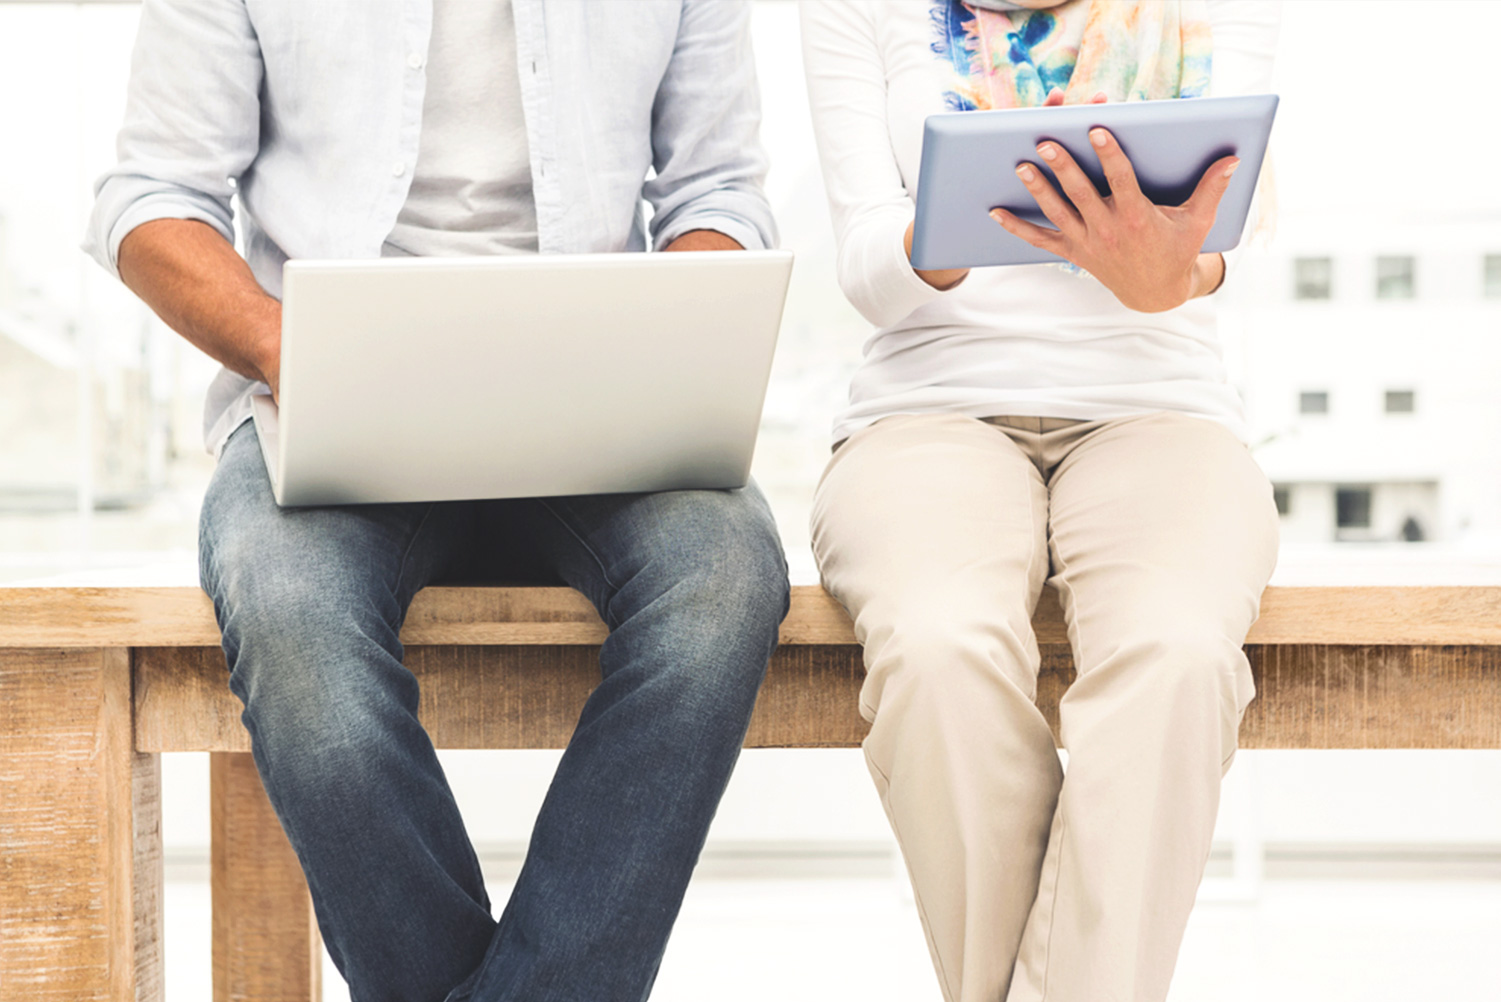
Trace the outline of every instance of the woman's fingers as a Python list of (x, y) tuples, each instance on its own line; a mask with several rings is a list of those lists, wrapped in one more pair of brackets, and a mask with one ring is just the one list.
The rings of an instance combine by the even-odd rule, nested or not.
[[(1048, 93), (1042, 107), (1059, 107), (1065, 103), (1065, 96), (1062, 90), (1054, 88)], [(1087, 103), (1096, 104), (1102, 104), (1108, 102), (1108, 94), (1103, 91), (1098, 91), (1091, 97)]]
[(1003, 208), (993, 208), (990, 213), (991, 217), (1010, 233), (1037, 248), (1062, 256), (1067, 242), (1060, 232), (1041, 227), (1023, 220)]
[(1061, 232), (1073, 232), (1083, 224), (1074, 208), (1059, 194), (1038, 169), (1031, 164), (1024, 162), (1016, 168), (1016, 173), (1043, 213)]
[(1228, 156), (1213, 163), (1201, 178), (1189, 200), (1183, 206), (1184, 210), (1207, 231), (1212, 226), (1219, 203), (1230, 183), (1232, 177), (1240, 163), (1238, 157)]
[(1111, 189), (1111, 194), (1118, 207), (1123, 203), (1144, 199), (1132, 164), (1111, 133), (1106, 129), (1098, 127), (1090, 130), (1089, 138)]
[(1094, 184), (1077, 164), (1072, 157), (1060, 144), (1046, 140), (1037, 147), (1038, 153), (1057, 178), (1060, 186), (1080, 215), (1086, 221), (1098, 218), (1104, 209), (1103, 202)]

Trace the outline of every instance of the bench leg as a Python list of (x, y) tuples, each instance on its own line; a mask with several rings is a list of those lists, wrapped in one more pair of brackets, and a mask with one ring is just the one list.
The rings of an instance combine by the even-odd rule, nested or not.
[(321, 996), (321, 945), (305, 880), (294, 853), (267, 798), (250, 753), (211, 753), (213, 974), (214, 1002), (317, 1002)]
[(0, 996), (42, 1002), (158, 1002), (162, 999), (160, 787), (159, 756), (135, 753), (132, 746), (131, 657), (127, 649), (75, 651), (0, 650), (0, 906)]

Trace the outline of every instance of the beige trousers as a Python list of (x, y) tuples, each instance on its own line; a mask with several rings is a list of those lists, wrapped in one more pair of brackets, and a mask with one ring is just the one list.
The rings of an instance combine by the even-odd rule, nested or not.
[[(1235, 750), (1239, 721), (1255, 690), (1241, 647), (1275, 562), (1279, 524), (1268, 482), (1238, 439), (1209, 420), (1164, 413), (1104, 422), (927, 415), (890, 417), (856, 433), (837, 450), (817, 488), (812, 543), (826, 589), (851, 612), (867, 670), (859, 707), (872, 726), (864, 745), (867, 762), (906, 860), (944, 997), (953, 1002), (1159, 1002), (1164, 998), (1210, 847), (1222, 776)], [(1078, 675), (1059, 707), (1068, 763), (1066, 780), (1047, 723), (1034, 704), (1040, 656), (1029, 622), (1045, 581), (1060, 592)]]

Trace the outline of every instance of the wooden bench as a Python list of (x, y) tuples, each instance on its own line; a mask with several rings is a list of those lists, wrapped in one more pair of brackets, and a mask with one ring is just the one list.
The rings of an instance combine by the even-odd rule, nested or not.
[[(319, 997), (319, 944), (302, 875), (260, 787), (225, 671), (211, 605), (196, 589), (0, 589), (0, 998), (33, 1002), (162, 999), (160, 752), (211, 752), (214, 998), (291, 1002)], [(1243, 722), (1242, 746), (1253, 748), (1501, 748), (1501, 588), (1288, 588), (1269, 590), (1247, 646), (1261, 693)], [(439, 748), (555, 748), (564, 746), (597, 675), (596, 650), (605, 629), (581, 595), (562, 588), (432, 588), (417, 597), (403, 633), (409, 668), (422, 679), (422, 717)], [(746, 742), (749, 747), (846, 747), (858, 744), (866, 729), (855, 708), (862, 666), (847, 617), (820, 589), (798, 588)], [(1048, 591), (1035, 623), (1045, 659), (1038, 702), (1056, 724), (1057, 702), (1073, 674), (1057, 600)]]

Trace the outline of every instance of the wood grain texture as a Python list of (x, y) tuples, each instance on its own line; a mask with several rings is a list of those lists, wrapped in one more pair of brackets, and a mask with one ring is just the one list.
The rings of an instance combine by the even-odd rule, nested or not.
[[(1272, 748), (1501, 748), (1501, 649), (1486, 647), (1252, 645), (1248, 650), (1260, 693), (1242, 725), (1242, 746)], [(566, 744), (583, 704), (598, 677), (597, 650), (569, 645), (533, 648), (496, 646), (409, 648), (407, 662), (422, 686), (421, 718), (439, 748), (560, 748)], [(774, 655), (748, 734), (746, 747), (847, 747), (859, 744), (867, 729), (856, 708), (863, 671), (859, 647), (788, 645)], [(238, 722), (239, 704), (228, 691), (218, 653), (158, 648), (138, 651), (137, 747), (148, 751), (248, 750), (248, 737)], [(1046, 644), (1037, 702), (1057, 731), (1058, 704), (1075, 674), (1067, 645)]]
[(305, 880), (297, 860), (267, 798), (250, 754), (216, 753), (210, 759), (213, 980), (213, 1002), (316, 1002), (321, 996), (321, 948)]
[(133, 912), (131, 919), (133, 934), (133, 955), (136, 1002), (163, 1002), (165, 997), (164, 910), (165, 905), (161, 811), (161, 766), (160, 755), (132, 752), (132, 828)]
[(1501, 648), (1468, 646), (1388, 646), (1264, 645), (1248, 648), (1258, 687), (1258, 697), (1248, 708), (1241, 732), (1242, 748), (1377, 748), (1400, 749), (1437, 748), (1462, 749), (1501, 748)]
[(139, 999), (154, 1002), (160, 998), (160, 912), (159, 783), (155, 756), (136, 756), (132, 750), (129, 652), (123, 651), (0, 650), (0, 865), (0, 998), (35, 1002)]
[(241, 704), (228, 688), (228, 671), (220, 648), (177, 648), (143, 648), (135, 650), (135, 747), (142, 752), (183, 751), (249, 752), (249, 736), (240, 722)]
[[(1262, 615), (1247, 638), (1251, 644), (1501, 645), (1501, 587), (1314, 587), (1268, 589), (1262, 601)], [(0, 647), (216, 647), (220, 639), (209, 600), (195, 588), (58, 589), (4, 589), (0, 603)], [(409, 645), (598, 645), (605, 635), (604, 627), (584, 596), (568, 588), (437, 587), (424, 590), (414, 601), (401, 639)], [(842, 608), (815, 585), (793, 588), (793, 605), (781, 632), (786, 645), (828, 645), (854, 642), (852, 628)], [(1047, 588), (1033, 622), (1040, 644), (1063, 643), (1067, 639), (1055, 593)]]

